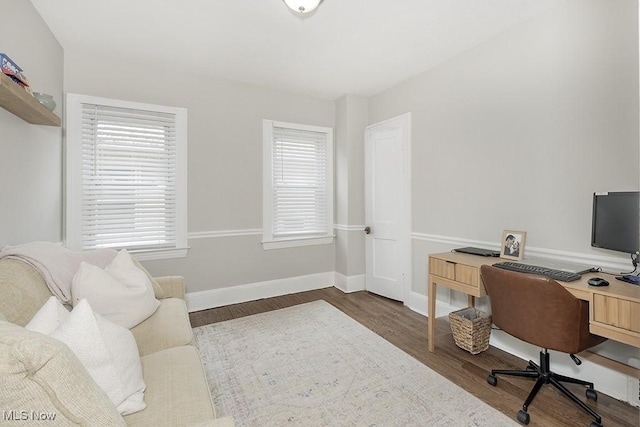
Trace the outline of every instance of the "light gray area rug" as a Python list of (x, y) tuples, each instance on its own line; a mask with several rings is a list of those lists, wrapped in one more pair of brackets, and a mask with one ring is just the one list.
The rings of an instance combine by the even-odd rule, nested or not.
[(316, 301), (279, 310), (195, 328), (194, 335), (196, 345), (201, 352), (217, 416), (232, 416), (238, 426), (510, 426), (518, 424), (446, 379), (324, 301)]

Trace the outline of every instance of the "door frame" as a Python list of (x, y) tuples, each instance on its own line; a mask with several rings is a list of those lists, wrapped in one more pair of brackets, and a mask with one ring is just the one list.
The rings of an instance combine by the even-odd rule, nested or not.
[[(412, 242), (411, 238), (412, 224), (411, 206), (412, 196), (411, 145), (411, 111), (370, 125), (365, 128), (364, 155), (365, 187), (365, 223), (369, 223), (370, 217), (368, 197), (370, 197), (369, 190), (371, 184), (368, 180), (368, 170), (369, 166), (367, 161), (370, 157), (368, 153), (370, 143), (369, 134), (372, 128), (403, 127), (401, 146), (402, 144), (402, 160), (405, 173), (401, 180), (401, 195), (402, 203), (399, 214), (399, 245), (401, 249), (402, 287), (402, 301), (405, 305), (409, 300), (412, 290)], [(367, 258), (367, 244), (365, 244), (365, 261)], [(365, 279), (369, 275), (366, 271), (366, 260), (365, 263)], [(365, 280), (365, 290), (367, 288)]]

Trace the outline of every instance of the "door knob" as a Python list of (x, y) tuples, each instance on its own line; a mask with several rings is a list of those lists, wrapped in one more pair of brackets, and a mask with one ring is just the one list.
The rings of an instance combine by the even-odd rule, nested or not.
[(366, 226), (364, 229), (365, 234), (370, 234), (371, 230), (369, 226)]

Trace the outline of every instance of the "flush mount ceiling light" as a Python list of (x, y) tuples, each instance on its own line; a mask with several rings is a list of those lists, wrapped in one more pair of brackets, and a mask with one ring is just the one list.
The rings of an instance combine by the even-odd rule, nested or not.
[(322, 0), (284, 0), (287, 6), (292, 10), (297, 13), (304, 14), (311, 12), (316, 9), (319, 4), (320, 4)]

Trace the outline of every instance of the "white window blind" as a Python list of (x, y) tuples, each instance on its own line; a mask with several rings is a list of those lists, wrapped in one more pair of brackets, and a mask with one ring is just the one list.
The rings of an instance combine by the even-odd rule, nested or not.
[(77, 176), (79, 193), (76, 204), (77, 228), (71, 223), (71, 230), (75, 229), (75, 249), (124, 248), (131, 250), (152, 250), (173, 249), (186, 245), (186, 230), (182, 229), (183, 216), (182, 173), (179, 161), (178, 132), (179, 121), (174, 112), (132, 108), (99, 103), (81, 102), (77, 104), (79, 132), (78, 157), (67, 161), (80, 161)]
[(295, 235), (326, 235), (328, 223), (327, 176), (327, 136), (323, 133), (274, 127), (273, 152), (273, 236), (277, 238)]
[(326, 237), (331, 235), (333, 226), (332, 135), (332, 129), (265, 121), (266, 134), (265, 139), (268, 166), (269, 176), (265, 176), (270, 185), (264, 187), (269, 194), (265, 199), (267, 212), (265, 224), (265, 240), (307, 239), (317, 237)]

